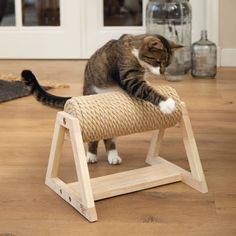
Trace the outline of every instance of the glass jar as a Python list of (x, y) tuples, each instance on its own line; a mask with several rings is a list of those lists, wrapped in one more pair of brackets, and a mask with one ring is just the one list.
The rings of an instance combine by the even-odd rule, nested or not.
[[(191, 64), (191, 43), (192, 13), (191, 6), (188, 0), (150, 0), (147, 5), (146, 12), (146, 33), (151, 34), (158, 34), (162, 35), (166, 38), (184, 46), (185, 48), (179, 49), (175, 52), (172, 64), (168, 67), (166, 71), (167, 79), (174, 80), (178, 80), (182, 79), (182, 75), (186, 73), (190, 70)], [(167, 77), (173, 75), (173, 77)]]
[(213, 78), (216, 76), (217, 70), (217, 49), (216, 44), (212, 42), (207, 39), (207, 31), (202, 29), (201, 34), (201, 39), (193, 44), (191, 50), (192, 48), (192, 64), (191, 73), (193, 77), (209, 77)]

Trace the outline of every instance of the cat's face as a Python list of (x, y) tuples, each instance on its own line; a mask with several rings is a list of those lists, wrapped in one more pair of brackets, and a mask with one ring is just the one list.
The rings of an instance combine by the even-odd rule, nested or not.
[(173, 55), (173, 53), (175, 49), (183, 47), (182, 45), (177, 44), (162, 37), (162, 36), (157, 35), (155, 36), (148, 36), (144, 38), (142, 46), (140, 49), (139, 54), (139, 58), (143, 61), (149, 64), (154, 67), (160, 67), (160, 72), (162, 75), (165, 71), (165, 68), (169, 66), (171, 62)]

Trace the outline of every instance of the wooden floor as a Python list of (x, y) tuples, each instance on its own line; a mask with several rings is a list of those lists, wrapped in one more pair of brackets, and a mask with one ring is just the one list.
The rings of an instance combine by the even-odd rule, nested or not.
[[(93, 235), (164, 235), (197, 236), (224, 235), (231, 236), (236, 235), (236, 69), (221, 68), (215, 80), (193, 79), (187, 76), (184, 81), (168, 83), (177, 89), (182, 99), (187, 105), (210, 193), (202, 194), (181, 183), (173, 184), (96, 202), (99, 221), (95, 223), (88, 223), (84, 218), (46, 186), (44, 182), (55, 118), (57, 110), (43, 106), (34, 100), (31, 96), (0, 104), (0, 235), (10, 234), (20, 236), (35, 236), (54, 235), (58, 236)], [(61, 95), (80, 95), (85, 61), (0, 61), (0, 73), (6, 73), (19, 74), (22, 69), (29, 68), (35, 72), (39, 79), (49, 79), (70, 84), (70, 89), (58, 89), (51, 92)], [(102, 142), (99, 148), (99, 163), (89, 167), (91, 176), (99, 176), (145, 166), (144, 162), (149, 140), (151, 133), (143, 133), (119, 138), (118, 146), (123, 160), (122, 166), (111, 166), (107, 163)], [(160, 155), (187, 169), (189, 169), (178, 128), (168, 130)], [(70, 144), (66, 142), (63, 154), (62, 167), (59, 175), (66, 181), (75, 180), (75, 175)], [(159, 78), (150, 78), (155, 86), (166, 82)]]

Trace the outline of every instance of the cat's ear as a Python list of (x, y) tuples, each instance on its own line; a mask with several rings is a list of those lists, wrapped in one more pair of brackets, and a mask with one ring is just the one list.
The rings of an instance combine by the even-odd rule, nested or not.
[(180, 49), (184, 47), (184, 45), (173, 42), (175, 41), (168, 40), (170, 47), (172, 50), (176, 50)]
[(156, 49), (161, 50), (163, 49), (163, 45), (161, 41), (159, 41), (161, 40), (157, 38), (152, 36), (149, 36), (144, 39), (144, 43), (148, 46), (149, 49)]
[(153, 41), (149, 43), (149, 47), (150, 49), (153, 48), (160, 50), (163, 50), (163, 46), (160, 40), (157, 40)]

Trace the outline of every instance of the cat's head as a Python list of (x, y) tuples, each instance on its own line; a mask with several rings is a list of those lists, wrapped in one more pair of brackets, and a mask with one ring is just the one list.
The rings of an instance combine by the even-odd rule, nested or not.
[(139, 58), (143, 61), (153, 66), (154, 67), (160, 67), (160, 73), (162, 74), (165, 72), (165, 68), (169, 66), (170, 64), (175, 50), (183, 47), (183, 45), (177, 44), (172, 41), (168, 40), (162, 36), (158, 35), (149, 35), (144, 38), (143, 41), (142, 45), (139, 51)]

